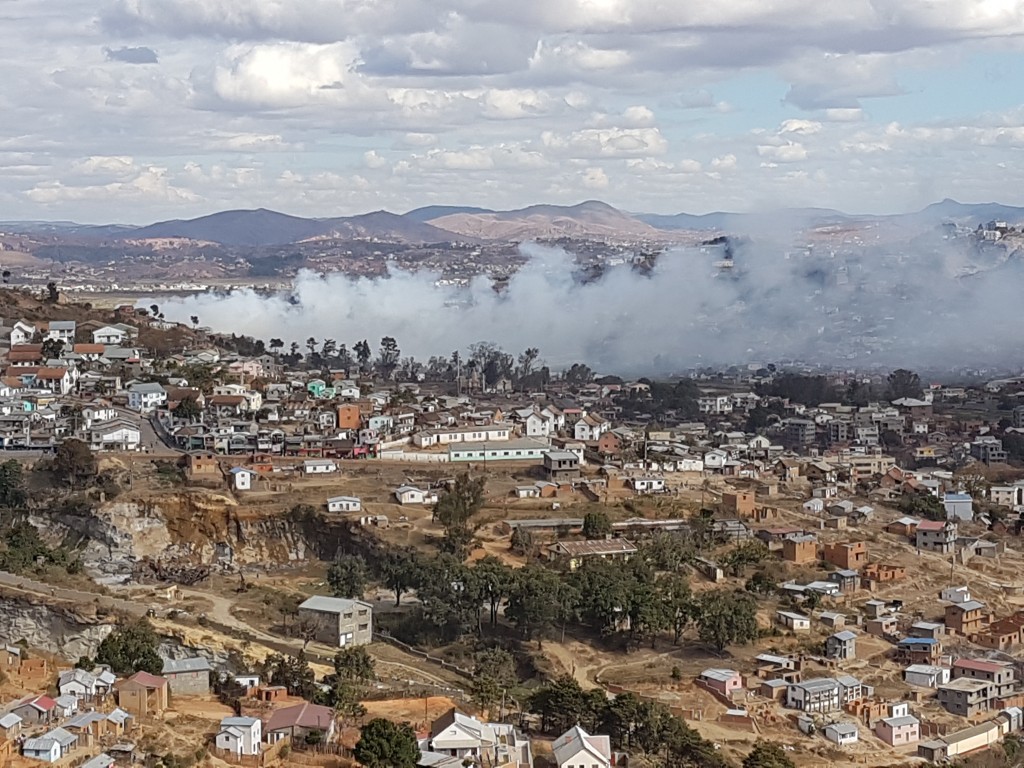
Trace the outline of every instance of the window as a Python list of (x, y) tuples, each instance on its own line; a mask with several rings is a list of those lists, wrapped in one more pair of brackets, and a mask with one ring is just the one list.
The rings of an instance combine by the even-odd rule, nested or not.
[(369, 629), (369, 625), (370, 624), (367, 623), (358, 625), (358, 631), (363, 632), (363, 631), (367, 631)]
[(352, 619), (353, 617), (353, 612), (343, 613), (343, 618), (348, 619)]

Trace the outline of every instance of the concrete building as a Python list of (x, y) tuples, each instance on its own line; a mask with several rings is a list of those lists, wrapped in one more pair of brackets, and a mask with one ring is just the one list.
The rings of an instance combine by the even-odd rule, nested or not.
[(926, 551), (942, 554), (949, 554), (954, 550), (957, 534), (957, 526), (955, 522), (949, 521), (936, 521), (924, 520), (918, 524), (915, 535), (917, 548)]
[(742, 676), (736, 670), (717, 668), (709, 668), (700, 673), (697, 679), (700, 684), (728, 698), (735, 692), (743, 689)]
[(590, 735), (577, 725), (556, 739), (552, 744), (552, 752), (558, 768), (611, 768), (612, 755), (609, 735)]
[(875, 733), (877, 737), (890, 746), (899, 747), (917, 743), (920, 737), (920, 722), (915, 716), (907, 714), (879, 719), (875, 725)]
[(940, 686), (947, 684), (950, 680), (950, 670), (944, 667), (925, 664), (914, 664), (907, 667), (904, 671), (904, 680), (907, 684), (924, 688), (936, 689)]
[(544, 452), (543, 461), (544, 476), (550, 481), (555, 482), (569, 481), (579, 479), (581, 475), (579, 459), (576, 454), (568, 451), (552, 451)]
[(807, 712), (824, 713), (840, 710), (840, 685), (835, 679), (821, 678), (788, 684), (786, 691), (786, 707)]
[(143, 718), (160, 713), (169, 708), (170, 693), (169, 684), (165, 678), (145, 672), (138, 672), (128, 678), (120, 681), (114, 685), (116, 693), (118, 707), (124, 710), (136, 718)]
[(315, 639), (329, 645), (343, 647), (351, 645), (363, 645), (372, 642), (372, 606), (364, 601), (320, 596), (313, 596), (302, 603), (298, 610), (298, 621), (310, 621), (316, 626)]
[(823, 559), (841, 569), (849, 569), (856, 570), (864, 566), (867, 561), (867, 543), (863, 542), (840, 542), (825, 544)]
[(946, 606), (944, 613), (944, 619), (947, 629), (968, 636), (980, 631), (987, 622), (986, 609), (985, 605), (979, 601), (969, 600), (969, 601)]
[(813, 563), (817, 560), (818, 542), (814, 536), (808, 535), (799, 535), (789, 537), (783, 540), (782, 556), (785, 561), (797, 564)]
[(857, 725), (851, 723), (840, 722), (828, 724), (823, 731), (825, 739), (839, 746), (845, 746), (856, 743), (859, 739), (859, 729)]
[(193, 657), (179, 660), (165, 659), (161, 676), (167, 680), (171, 694), (176, 695), (182, 694), (199, 696), (209, 694), (211, 685), (210, 677), (212, 667), (209, 661), (200, 657)]
[(215, 737), (215, 744), (217, 748), (238, 756), (247, 755), (259, 755), (261, 750), (262, 736), (262, 720), (252, 717), (229, 717), (222, 719), (219, 730)]
[(857, 637), (856, 633), (848, 630), (835, 633), (826, 639), (826, 657), (838, 660), (847, 660), (856, 658), (856, 641)]

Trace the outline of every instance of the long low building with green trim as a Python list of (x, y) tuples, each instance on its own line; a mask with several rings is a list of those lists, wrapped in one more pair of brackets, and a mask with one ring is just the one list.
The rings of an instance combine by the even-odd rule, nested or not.
[(532, 438), (523, 438), (519, 439), (496, 442), (450, 444), (448, 448), (449, 461), (453, 463), (458, 462), (487, 462), (496, 461), (541, 462), (545, 453), (552, 450), (550, 443)]

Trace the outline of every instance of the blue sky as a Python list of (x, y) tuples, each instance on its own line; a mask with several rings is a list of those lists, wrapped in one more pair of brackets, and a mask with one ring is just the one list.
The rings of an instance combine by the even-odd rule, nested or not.
[(1023, 77), (1024, 0), (735, 0), (703, 5), (649, 0), (521, 0), (514, 4), (472, 0), (99, 0), (0, 0), (7, 42), (1, 52), (0, 199), (4, 217), (135, 222), (199, 215), (226, 208), (265, 206), (296, 214), (325, 216), (444, 203), (507, 207), (598, 198), (627, 209), (666, 213), (814, 205), (880, 213), (912, 210), (944, 197), (1023, 204), (1024, 110), (1017, 95)]

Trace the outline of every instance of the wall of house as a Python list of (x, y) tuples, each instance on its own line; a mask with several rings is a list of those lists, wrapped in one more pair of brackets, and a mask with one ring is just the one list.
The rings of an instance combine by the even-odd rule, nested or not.
[(198, 695), (209, 694), (210, 688), (209, 671), (198, 671), (163, 675), (168, 679), (171, 694)]

